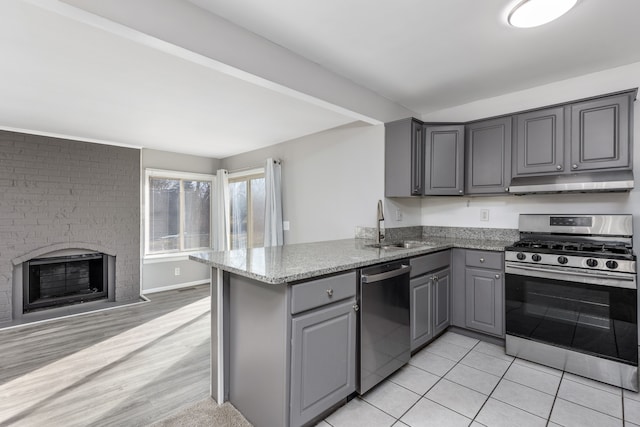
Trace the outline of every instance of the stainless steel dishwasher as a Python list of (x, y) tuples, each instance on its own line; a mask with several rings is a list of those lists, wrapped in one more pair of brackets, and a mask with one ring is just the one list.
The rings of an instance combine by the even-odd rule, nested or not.
[(360, 304), (359, 325), (359, 378), (357, 392), (363, 394), (408, 362), (410, 358), (410, 289), (409, 284), (411, 267), (407, 259), (395, 262), (382, 264), (360, 270), (359, 297)]

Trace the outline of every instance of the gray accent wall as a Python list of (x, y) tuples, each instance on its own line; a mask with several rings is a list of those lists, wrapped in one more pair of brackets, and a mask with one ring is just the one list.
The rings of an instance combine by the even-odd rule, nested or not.
[(140, 288), (140, 150), (128, 148), (5, 131), (0, 131), (0, 324), (13, 320), (13, 286), (23, 286), (13, 276), (20, 263), (33, 255), (39, 256), (56, 250), (74, 248), (100, 251), (116, 256), (115, 277), (115, 301), (132, 301), (138, 299)]
[[(142, 293), (149, 291), (159, 291), (165, 288), (169, 289), (209, 282), (210, 278), (210, 268), (206, 265), (189, 260), (187, 255), (165, 259), (142, 260)], [(147, 168), (207, 174), (214, 174), (221, 166), (221, 161), (217, 159), (150, 149), (142, 149), (141, 191), (144, 192), (144, 170)], [(176, 268), (180, 268), (180, 275), (175, 275)], [(144, 193), (143, 197), (143, 209), (144, 213)], [(144, 223), (141, 227), (144, 231)], [(144, 240), (141, 245), (144, 246)]]

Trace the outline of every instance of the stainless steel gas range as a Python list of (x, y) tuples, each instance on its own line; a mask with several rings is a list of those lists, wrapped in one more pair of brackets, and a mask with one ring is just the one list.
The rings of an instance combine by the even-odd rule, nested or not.
[(506, 353), (511, 355), (632, 390), (638, 391), (638, 347), (636, 262), (632, 242), (632, 215), (523, 215), (519, 219), (520, 240), (505, 250), (505, 297)]

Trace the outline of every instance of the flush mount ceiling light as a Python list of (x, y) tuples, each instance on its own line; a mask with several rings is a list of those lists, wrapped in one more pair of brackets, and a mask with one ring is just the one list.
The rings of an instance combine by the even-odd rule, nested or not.
[(517, 5), (510, 13), (508, 17), (509, 24), (516, 27), (525, 28), (533, 27), (545, 24), (558, 18), (570, 10), (577, 2), (577, 0), (524, 0)]

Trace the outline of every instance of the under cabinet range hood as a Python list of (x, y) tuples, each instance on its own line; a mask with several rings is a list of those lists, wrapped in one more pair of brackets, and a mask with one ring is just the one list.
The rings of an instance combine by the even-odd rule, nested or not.
[(520, 195), (524, 194), (543, 193), (586, 192), (628, 192), (634, 188), (634, 180), (632, 170), (625, 170), (623, 171), (611, 171), (550, 176), (514, 177), (511, 181), (509, 188), (509, 193)]

